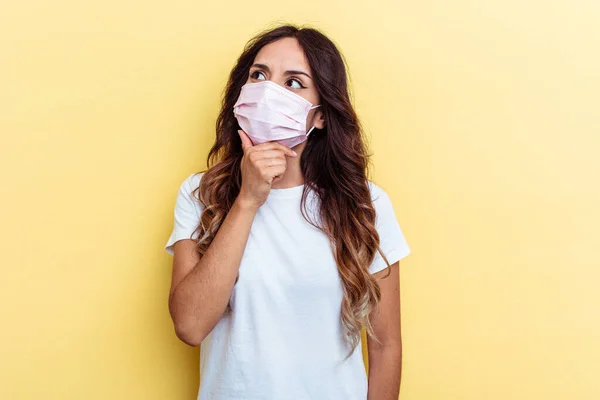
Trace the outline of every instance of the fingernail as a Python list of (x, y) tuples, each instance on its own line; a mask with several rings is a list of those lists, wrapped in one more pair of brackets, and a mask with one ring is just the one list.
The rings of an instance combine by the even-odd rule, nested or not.
[(297, 153), (295, 151), (291, 150), (294, 156), (297, 156)]

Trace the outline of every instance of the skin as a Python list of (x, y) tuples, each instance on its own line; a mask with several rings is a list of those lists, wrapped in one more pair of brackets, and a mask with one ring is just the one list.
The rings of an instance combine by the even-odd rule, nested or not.
[(371, 314), (371, 321), (374, 332), (380, 343), (378, 343), (369, 336), (367, 341), (369, 365), (368, 390), (368, 400), (397, 400), (399, 395), (401, 378), (402, 354), (400, 303), (400, 286), (399, 261), (391, 265), (389, 272), (385, 269), (373, 275), (380, 285), (382, 296), (379, 306), (379, 310)]
[[(242, 177), (242, 186), (238, 196), (204, 256), (200, 259), (195, 251), (195, 242), (191, 240), (181, 240), (175, 243), (172, 279), (169, 297), (169, 309), (177, 336), (189, 346), (198, 346), (217, 324), (226, 308), (235, 282), (252, 223), (257, 211), (264, 203), (271, 189), (286, 188), (302, 185), (304, 181), (300, 166), (300, 156), (306, 145), (306, 141), (291, 149), (274, 142), (255, 145), (241, 129), (239, 133), (244, 151), (241, 167)], [(369, 338), (369, 389), (368, 400), (397, 400), (399, 391), (401, 364), (400, 311), (398, 262), (392, 266), (390, 276), (385, 270), (375, 275), (381, 286), (382, 298), (378, 312), (374, 312), (371, 318), (374, 331), (381, 343), (377, 343)], [(250, 70), (247, 82), (270, 80), (303, 97), (315, 105), (319, 104), (320, 97), (311, 77), (312, 72), (304, 53), (296, 39), (286, 38), (263, 47), (257, 55)], [(322, 112), (319, 108), (309, 111), (306, 127), (323, 128), (325, 123)]]

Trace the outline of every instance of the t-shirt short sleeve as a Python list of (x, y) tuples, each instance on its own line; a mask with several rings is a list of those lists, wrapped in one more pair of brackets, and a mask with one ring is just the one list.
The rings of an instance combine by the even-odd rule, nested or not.
[(204, 207), (194, 195), (193, 191), (198, 188), (202, 173), (190, 175), (181, 183), (177, 197), (174, 212), (174, 224), (172, 232), (165, 246), (165, 250), (172, 255), (174, 254), (174, 244), (178, 241), (184, 239), (194, 239), (198, 237), (191, 237), (199, 224), (202, 211)]
[[(411, 251), (407, 243), (397, 220), (391, 199), (388, 195), (382, 188), (369, 181), (374, 208), (376, 211), (376, 226), (380, 239), (380, 246), (390, 265), (391, 265), (407, 256)], [(374, 259), (369, 269), (372, 274), (380, 271), (388, 267), (378, 251), (377, 251)]]

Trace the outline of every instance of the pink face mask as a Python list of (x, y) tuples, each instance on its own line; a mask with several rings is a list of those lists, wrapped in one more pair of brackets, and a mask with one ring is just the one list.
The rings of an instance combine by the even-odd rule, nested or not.
[(314, 126), (307, 132), (306, 127), (306, 121), (309, 111), (320, 106), (314, 106), (304, 98), (271, 81), (256, 82), (243, 85), (239, 98), (234, 106), (234, 114), (240, 126), (247, 134), (255, 145), (271, 141), (276, 141), (290, 148), (305, 141), (312, 130)]

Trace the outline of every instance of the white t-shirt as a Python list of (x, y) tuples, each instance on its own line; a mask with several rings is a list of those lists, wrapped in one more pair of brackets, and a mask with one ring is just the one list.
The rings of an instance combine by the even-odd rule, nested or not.
[[(272, 189), (265, 203), (259, 209), (254, 220), (239, 270), (239, 278), (233, 289), (230, 300), (231, 312), (226, 312), (201, 345), (199, 400), (367, 400), (367, 380), (360, 344), (347, 360), (343, 361), (349, 350), (343, 339), (340, 318), (343, 295), (341, 283), (330, 243), (326, 235), (308, 223), (301, 214), (300, 202), (304, 185), (285, 189)], [(391, 201), (385, 191), (373, 183), (369, 183), (377, 215), (376, 226), (380, 236), (380, 246), (391, 265), (409, 254), (410, 250), (396, 219)], [(166, 251), (173, 255), (173, 244), (182, 239), (190, 239), (199, 222), (203, 207), (191, 193), (198, 186), (202, 174), (192, 174), (181, 184), (176, 203), (174, 229), (166, 245)], [(377, 252), (369, 271), (374, 273), (384, 269), (386, 264)], [(315, 198), (311, 191), (307, 202), (308, 210), (314, 210)]]

